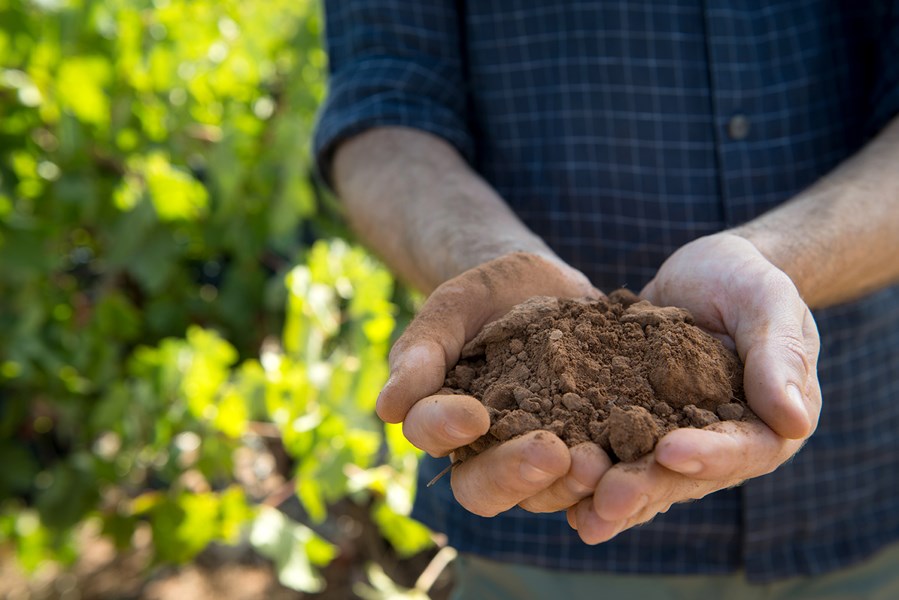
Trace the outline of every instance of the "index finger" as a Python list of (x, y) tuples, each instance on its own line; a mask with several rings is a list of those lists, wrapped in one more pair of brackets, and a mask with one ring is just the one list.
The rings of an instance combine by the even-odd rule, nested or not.
[(385, 421), (395, 423), (402, 421), (412, 406), (421, 399), (435, 393), (442, 387), (448, 368), (456, 363), (466, 342), (474, 337), (484, 325), (507, 312), (514, 306), (534, 296), (542, 295), (564, 297), (583, 295), (595, 297), (600, 294), (583, 275), (541, 256), (519, 252), (505, 255), (469, 270), (439, 286), (428, 299), (419, 313), (396, 343), (390, 354), (391, 375), (376, 403), (377, 414)]
[(769, 473), (787, 460), (802, 446), (803, 441), (784, 438), (778, 435), (761, 421), (757, 419), (752, 421), (729, 421), (719, 422), (702, 429), (684, 428), (671, 431), (659, 441), (654, 452), (657, 462), (664, 467), (695, 479), (723, 481), (730, 484)]
[(818, 334), (812, 315), (787, 275), (777, 269), (759, 269), (759, 273), (746, 273), (745, 279), (734, 278), (732, 282), (739, 301), (727, 307), (725, 317), (744, 363), (744, 387), (748, 404), (765, 422), (781, 436), (794, 439), (804, 439), (813, 432), (817, 424), (821, 404), (816, 373), (819, 344)]
[(398, 423), (404, 420), (410, 408), (419, 400), (436, 393), (443, 385), (447, 371), (458, 359), (466, 340), (473, 336), (487, 320), (485, 291), (482, 285), (464, 285), (463, 281), (452, 281), (438, 288), (429, 298), (419, 313), (395, 344), (390, 353), (390, 377), (379, 395), (376, 405), (377, 415), (386, 422)]

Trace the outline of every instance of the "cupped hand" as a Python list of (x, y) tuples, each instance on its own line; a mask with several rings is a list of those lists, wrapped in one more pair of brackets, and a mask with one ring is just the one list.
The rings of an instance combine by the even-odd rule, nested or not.
[[(463, 346), (487, 324), (509, 311), (513, 306), (537, 295), (561, 297), (601, 297), (584, 275), (559, 261), (525, 253), (513, 253), (497, 258), (447, 281), (435, 290), (391, 350), (390, 357), (391, 375), (377, 401), (377, 412), (384, 421), (395, 423), (402, 422), (405, 436), (416, 446), (435, 456), (443, 456), (474, 441), (488, 431), (491, 422), (485, 407), (475, 397), (438, 394), (447, 372), (459, 359)], [(596, 444), (586, 443), (569, 450), (557, 436), (545, 431), (536, 431), (501, 444), (467, 460), (453, 469), (451, 483), (455, 497), (469, 511), (482, 516), (493, 516), (517, 505), (536, 513), (563, 510), (592, 494), (600, 478), (611, 464), (607, 456)]]
[(640, 295), (656, 304), (685, 307), (693, 313), (696, 323), (737, 351), (744, 363), (744, 389), (749, 406), (762, 419), (749, 422), (726, 421), (701, 429), (676, 429), (659, 441), (654, 452), (634, 463), (615, 465), (603, 475), (593, 494), (568, 510), (568, 520), (585, 542), (593, 544), (609, 540), (623, 530), (645, 522), (679, 502), (695, 499), (772, 471), (792, 457), (816, 428), (822, 402), (816, 367), (820, 343), (814, 319), (790, 278), (767, 260), (750, 241), (728, 232), (698, 239), (677, 251), (665, 263)]

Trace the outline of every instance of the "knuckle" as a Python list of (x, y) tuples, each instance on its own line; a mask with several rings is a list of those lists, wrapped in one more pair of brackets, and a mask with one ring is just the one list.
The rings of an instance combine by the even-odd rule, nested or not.
[(806, 377), (810, 372), (810, 361), (808, 356), (804, 339), (799, 335), (792, 331), (781, 331), (777, 337), (776, 341), (781, 358), (785, 363), (796, 370), (801, 371)]
[(593, 486), (589, 483), (583, 481), (573, 474), (572, 474), (564, 478), (564, 484), (569, 496), (578, 500), (582, 499), (590, 495), (593, 491)]
[(565, 509), (573, 503), (562, 503), (556, 498), (548, 496), (544, 494), (538, 494), (538, 495), (527, 498), (519, 502), (519, 506), (526, 511), (534, 513), (543, 513), (554, 512)]
[(770, 294), (775, 294), (785, 300), (799, 300), (799, 295), (793, 282), (787, 274), (766, 261), (758, 265), (755, 281), (747, 280), (747, 284), (759, 285)]
[(523, 480), (517, 473), (516, 469), (502, 468), (491, 474), (498, 495), (502, 497), (513, 498), (521, 500), (541, 490), (538, 487)]
[(807, 307), (804, 312), (802, 327), (805, 349), (813, 364), (817, 364), (820, 348), (820, 338), (816, 322), (813, 315)]

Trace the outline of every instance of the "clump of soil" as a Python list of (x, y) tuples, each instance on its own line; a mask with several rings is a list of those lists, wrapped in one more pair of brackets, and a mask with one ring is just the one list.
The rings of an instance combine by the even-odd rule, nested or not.
[(489, 324), (463, 349), (461, 361), (447, 374), (443, 393), (472, 395), (485, 403), (491, 418), (490, 432), (455, 453), (456, 460), (463, 460), (496, 444), (536, 429), (548, 430), (561, 438), (570, 447), (589, 440), (598, 444), (615, 460), (629, 462), (651, 452), (659, 438), (678, 427), (703, 427), (719, 421), (752, 418), (743, 394), (741, 361), (720, 342), (694, 325), (692, 315), (684, 309), (654, 306), (623, 290), (611, 293), (609, 300), (533, 298), (513, 308), (507, 315)]

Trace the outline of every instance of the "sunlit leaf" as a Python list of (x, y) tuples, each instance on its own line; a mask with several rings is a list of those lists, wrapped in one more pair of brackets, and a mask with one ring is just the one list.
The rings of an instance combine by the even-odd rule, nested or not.
[(220, 431), (233, 438), (237, 438), (245, 433), (249, 415), (249, 411), (246, 399), (242, 396), (238, 390), (233, 387), (229, 387), (222, 394), (221, 398), (218, 403), (218, 410), (214, 420), (214, 424)]
[(283, 513), (271, 508), (264, 508), (259, 514), (253, 523), (250, 534), (250, 542), (257, 551), (274, 561), (280, 581), (283, 585), (302, 592), (314, 593), (322, 590), (324, 582), (320, 575), (313, 569), (313, 564), (321, 566), (328, 564), (336, 555), (336, 548), (322, 539), (310, 529), (287, 518)]
[(421, 551), (433, 544), (430, 532), (425, 526), (407, 516), (397, 514), (390, 509), (387, 504), (382, 502), (377, 505), (373, 512), (374, 518), (382, 533), (396, 550), (400, 556), (408, 557)]
[[(387, 375), (386, 355), (396, 326), (410, 317), (394, 307), (393, 277), (364, 249), (331, 236), (345, 229), (332, 216), (334, 203), (311, 178), (310, 134), (325, 88), (327, 58), (321, 47), (321, 3), (309, 0), (49, 2), (6, 3), (0, 31), (0, 233), (0, 321), (6, 324), (0, 343), (0, 377), (10, 389), (0, 419), (8, 463), (0, 482), (0, 553), (12, 548), (27, 567), (73, 558), (72, 533), (91, 518), (100, 518), (103, 534), (126, 546), (139, 522), (150, 523), (155, 560), (165, 562), (187, 561), (210, 542), (234, 542), (255, 517), (248, 493), (235, 485), (235, 455), (247, 449), (283, 445), (278, 467), (293, 463), (297, 493), (310, 517), (324, 523), (332, 504), (348, 497), (405, 514), (411, 503), (416, 452), (387, 437), (373, 413), (374, 400)], [(335, 548), (303, 527), (285, 525), (293, 540), (279, 567), (282, 579), (297, 588), (315, 589), (321, 582), (313, 566), (331, 561)], [(22, 443), (37, 418), (51, 430)], [(5, 502), (10, 494), (23, 494), (31, 502)]]
[(192, 220), (201, 216), (206, 212), (208, 197), (206, 189), (188, 173), (171, 165), (166, 157), (158, 152), (148, 156), (142, 170), (150, 196), (157, 213), (162, 220)]
[(110, 62), (107, 58), (98, 56), (69, 57), (60, 65), (57, 82), (57, 91), (62, 106), (69, 110), (79, 119), (86, 123), (105, 128), (110, 119), (110, 105), (104, 88), (109, 82), (111, 74)]

